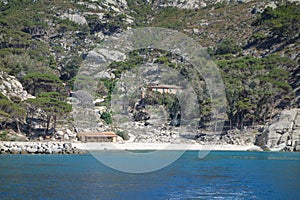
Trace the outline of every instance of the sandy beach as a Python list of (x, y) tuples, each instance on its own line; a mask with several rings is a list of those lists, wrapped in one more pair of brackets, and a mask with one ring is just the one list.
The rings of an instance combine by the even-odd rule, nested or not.
[(123, 143), (73, 143), (72, 146), (82, 150), (92, 151), (99, 150), (198, 150), (209, 151), (213, 150), (222, 151), (261, 151), (263, 150), (259, 147), (254, 145), (228, 145), (230, 144), (224, 145), (212, 145), (190, 144), (182, 144), (160, 143), (142, 143), (127, 142)]

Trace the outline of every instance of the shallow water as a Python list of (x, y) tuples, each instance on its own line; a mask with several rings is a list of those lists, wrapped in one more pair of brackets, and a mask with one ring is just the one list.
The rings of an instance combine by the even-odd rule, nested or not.
[[(198, 151), (189, 151), (171, 165), (155, 172), (140, 174), (132, 174), (116, 171), (102, 164), (90, 155), (0, 155), (0, 199), (273, 199), (300, 199), (300, 153), (244, 152), (211, 152), (203, 159), (198, 159)], [(126, 161), (126, 154), (119, 152), (101, 152), (107, 156), (119, 157)]]

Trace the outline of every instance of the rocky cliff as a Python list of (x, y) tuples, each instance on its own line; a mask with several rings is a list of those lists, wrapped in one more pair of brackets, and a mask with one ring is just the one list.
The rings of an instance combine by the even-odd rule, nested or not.
[(281, 113), (274, 117), (272, 121), (264, 128), (263, 133), (257, 136), (255, 143), (261, 147), (266, 150), (277, 150), (296, 151), (300, 151), (300, 109), (294, 108), (296, 109), (284, 110)]

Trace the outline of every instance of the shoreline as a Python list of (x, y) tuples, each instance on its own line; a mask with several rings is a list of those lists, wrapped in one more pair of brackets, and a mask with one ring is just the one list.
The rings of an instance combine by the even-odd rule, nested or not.
[(201, 151), (263, 151), (259, 146), (251, 145), (232, 145), (228, 144), (224, 145), (218, 145), (186, 144), (160, 143), (139, 143), (133, 142), (111, 143), (106, 142), (98, 143), (64, 142), (49, 141), (37, 142), (28, 142), (6, 141), (0, 141), (0, 154), (85, 154), (90, 152), (88, 151), (135, 151), (133, 150), (140, 151), (147, 150), (151, 151), (155, 151), (159, 150), (164, 151), (173, 151), (171, 150), (180, 151), (196, 150)]
[(154, 150), (152, 151), (159, 150), (180, 150), (184, 151), (188, 150), (211, 151), (263, 151), (260, 147), (253, 145), (229, 145), (231, 144), (223, 145), (213, 145), (191, 144), (183, 144), (161, 143), (141, 143), (129, 142), (125, 142), (123, 143), (73, 143), (72, 145), (78, 149), (84, 150), (87, 151), (103, 151), (108, 150), (115, 151), (122, 150), (120, 151), (133, 150)]

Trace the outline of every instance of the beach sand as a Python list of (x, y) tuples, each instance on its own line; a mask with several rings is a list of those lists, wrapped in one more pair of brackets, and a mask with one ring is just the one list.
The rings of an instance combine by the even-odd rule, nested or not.
[(263, 150), (259, 147), (254, 145), (229, 145), (231, 144), (223, 145), (212, 145), (190, 144), (182, 144), (160, 143), (136, 143), (132, 142), (116, 143), (94, 143), (90, 142), (92, 143), (73, 143), (72, 146), (82, 150), (94, 151), (97, 150), (198, 150), (209, 151), (213, 150), (222, 151), (259, 151)]

